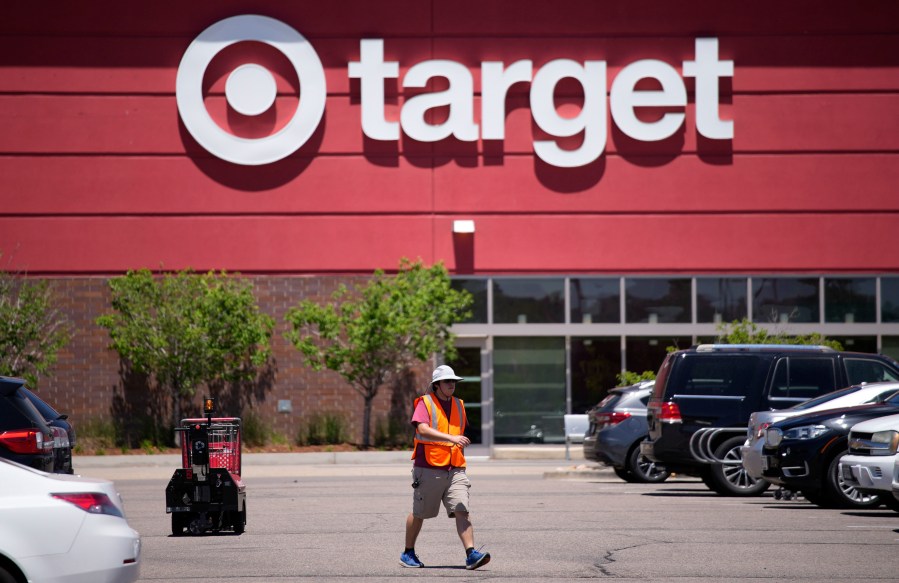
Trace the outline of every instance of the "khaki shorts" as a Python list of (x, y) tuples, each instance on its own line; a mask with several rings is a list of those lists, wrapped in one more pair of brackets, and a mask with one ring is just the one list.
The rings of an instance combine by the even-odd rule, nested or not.
[(448, 517), (454, 517), (456, 512), (469, 512), (469, 495), (470, 483), (465, 472), (465, 468), (455, 468), (448, 470), (419, 467), (412, 467), (413, 482), (420, 484), (413, 491), (413, 507), (412, 514), (417, 518), (426, 519), (436, 517), (439, 513), (439, 509), (441, 501), (446, 509)]

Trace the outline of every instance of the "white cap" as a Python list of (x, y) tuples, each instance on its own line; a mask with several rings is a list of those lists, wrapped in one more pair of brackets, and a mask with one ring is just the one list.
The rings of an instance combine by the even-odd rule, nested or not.
[(456, 376), (452, 368), (447, 365), (440, 365), (433, 371), (432, 378), (432, 384), (442, 380), (454, 380), (459, 381), (464, 380), (460, 377)]

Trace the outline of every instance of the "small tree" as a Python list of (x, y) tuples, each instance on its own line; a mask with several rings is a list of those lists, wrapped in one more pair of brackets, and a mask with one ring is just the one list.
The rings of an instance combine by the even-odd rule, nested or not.
[(256, 378), (257, 369), (269, 359), (273, 319), (259, 311), (251, 283), (242, 279), (212, 272), (200, 275), (188, 270), (156, 277), (147, 269), (128, 273), (109, 282), (113, 312), (99, 317), (97, 323), (108, 330), (112, 340), (111, 347), (137, 371), (153, 376), (170, 393), (172, 405), (172, 425), (177, 426), (181, 417), (181, 398), (194, 396), (197, 386), (217, 381), (231, 381)]
[(719, 333), (717, 339), (718, 343), (733, 344), (779, 344), (802, 345), (821, 345), (828, 346), (837, 350), (842, 350), (842, 346), (837, 340), (830, 340), (820, 333), (790, 336), (783, 332), (772, 333), (745, 318), (728, 323), (720, 323), (717, 327)]
[(59, 351), (69, 340), (68, 320), (54, 305), (54, 291), (47, 281), (32, 281), (0, 270), (0, 374), (24, 378), (30, 386), (36, 387), (39, 376), (47, 372), (57, 360)]
[(456, 354), (450, 329), (455, 322), (470, 315), (469, 309), (472, 299), (468, 292), (454, 290), (445, 267), (441, 263), (428, 268), (419, 261), (414, 264), (403, 258), (397, 275), (391, 276), (378, 269), (367, 284), (352, 292), (341, 285), (332, 297), (333, 302), (323, 305), (310, 301), (303, 301), (289, 311), (285, 318), (292, 328), (285, 336), (305, 356), (306, 362), (316, 370), (326, 368), (338, 372), (364, 399), (363, 426), (363, 448), (370, 446), (372, 404), (381, 386), (394, 380), (398, 373), (417, 361), (424, 361), (441, 352), (451, 359)]

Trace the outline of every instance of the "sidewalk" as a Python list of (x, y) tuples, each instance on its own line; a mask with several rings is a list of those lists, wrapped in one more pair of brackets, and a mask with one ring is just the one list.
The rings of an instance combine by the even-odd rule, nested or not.
[[(300, 453), (244, 453), (242, 462), (245, 467), (282, 465), (377, 465), (398, 463), (409, 464), (411, 452), (407, 450), (395, 451), (318, 452)], [(572, 445), (568, 452), (570, 459), (566, 460), (565, 445), (535, 445), (495, 446), (491, 450), (488, 446), (474, 445), (466, 449), (466, 457), (469, 461), (504, 460), (529, 460), (533, 461), (554, 460), (567, 463), (584, 464), (583, 452), (580, 444)], [(78, 468), (141, 467), (163, 467), (167, 468), (180, 467), (181, 461), (181, 454), (149, 454), (147, 455), (130, 455), (74, 456), (73, 464)]]
[[(339, 475), (350, 476), (406, 476), (411, 468), (410, 451), (398, 451), (279, 453), (244, 453), (241, 476), (251, 481), (255, 478), (333, 476)], [(495, 446), (492, 452), (485, 446), (470, 446), (466, 456), (471, 472), (481, 475), (529, 475), (546, 479), (614, 479), (611, 469), (592, 463), (585, 463), (580, 448), (569, 450), (570, 460), (565, 460), (565, 446), (528, 445), (524, 446)], [(167, 481), (182, 462), (180, 454), (158, 454), (154, 455), (126, 455), (74, 456), (73, 464), (76, 474), (113, 480), (152, 480)]]

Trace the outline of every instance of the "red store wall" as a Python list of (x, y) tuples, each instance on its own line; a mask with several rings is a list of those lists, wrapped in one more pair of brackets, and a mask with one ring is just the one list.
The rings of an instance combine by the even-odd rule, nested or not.
[[(46, 10), (32, 3), (15, 3), (0, 26), (0, 247), (32, 274), (97, 274), (145, 266), (224, 268), (251, 273), (363, 272), (395, 266), (400, 255), (457, 263), (450, 222), (458, 217), (477, 221), (472, 266), (477, 273), (540, 272), (876, 271), (897, 269), (895, 249), (899, 132), (899, 7), (891, 2), (731, 2), (594, 2), (340, 1), (328, 4), (219, 2), (122, 4), (104, 0)], [(550, 59), (606, 60), (610, 85), (620, 68), (640, 58), (660, 59), (678, 68), (693, 55), (697, 36), (717, 36), (721, 58), (735, 61), (735, 77), (721, 84), (721, 117), (735, 120), (733, 141), (708, 140), (696, 135), (691, 95), (683, 131), (660, 143), (635, 142), (618, 131), (610, 120), (606, 154), (585, 168), (559, 169), (539, 161), (533, 154), (533, 139), (541, 137), (527, 107), (527, 84), (515, 85), (509, 100), (504, 142), (376, 142), (361, 132), (358, 81), (349, 82), (346, 63), (358, 59), (360, 38), (384, 38), (387, 59), (399, 61), (401, 77), (414, 63), (433, 58), (453, 59), (470, 67), (477, 85), (480, 61), (533, 59), (535, 70)], [(239, 167), (212, 157), (197, 144), (179, 121), (174, 95), (176, 69), (187, 46), (207, 25), (248, 11), (264, 14), (292, 25), (309, 39), (325, 66), (328, 85), (327, 112), (315, 135), (295, 154), (273, 165)], [(296, 106), (295, 76), (275, 52), (258, 43), (241, 43), (215, 61), (207, 73), (209, 110), (230, 130), (243, 136), (262, 136), (289, 118)], [(227, 112), (223, 97), (224, 78), (236, 64), (254, 58), (278, 72), (282, 91), (274, 114), (255, 120)], [(401, 88), (386, 110), (395, 119), (406, 96)]]
[[(281, 305), (301, 299), (308, 277), (325, 274), (341, 278), (396, 266), (402, 256), (445, 262), (453, 272), (510, 273), (897, 272), (899, 263), (895, 241), (899, 223), (899, 4), (883, 1), (649, 1), (595, 1), (337, 0), (330, 2), (179, 2), (127, 3), (99, 0), (88, 3), (13, 3), (0, 22), (0, 250), (16, 269), (55, 278), (66, 289), (66, 309), (81, 331), (46, 385), (67, 407), (102, 414), (118, 381), (117, 362), (108, 352), (91, 319), (106, 304), (105, 277), (138, 267), (225, 269), (255, 276), (260, 287), (285, 285)], [(447, 58), (469, 66), (475, 81), (475, 111), (478, 116), (481, 61), (532, 59), (535, 70), (555, 58), (607, 61), (609, 87), (620, 69), (638, 59), (661, 59), (678, 69), (693, 57), (696, 37), (718, 37), (720, 59), (734, 61), (734, 78), (720, 84), (721, 118), (734, 120), (734, 140), (709, 140), (696, 134), (692, 84), (685, 125), (670, 139), (649, 144), (628, 138), (610, 121), (605, 154), (588, 166), (571, 169), (551, 167), (534, 156), (533, 140), (545, 138), (531, 118), (527, 83), (514, 86), (507, 101), (506, 137), (504, 141), (378, 142), (362, 134), (359, 83), (347, 76), (347, 63), (358, 60), (361, 38), (384, 38), (386, 58), (400, 62), (400, 80), (416, 62)], [(292, 156), (267, 166), (240, 166), (217, 159), (197, 144), (178, 117), (174, 83), (182, 54), (201, 31), (221, 19), (251, 12), (286, 22), (308, 38), (324, 64), (328, 90), (325, 116), (310, 140)], [(261, 43), (243, 43), (221, 53), (206, 73), (206, 106), (221, 126), (242, 137), (263, 137), (281, 128), (296, 108), (298, 81), (283, 57)], [(224, 98), (225, 77), (234, 67), (252, 60), (275, 72), (280, 93), (274, 111), (252, 119), (228, 111)], [(265, 406), (304, 390), (310, 408), (339, 383), (329, 376), (303, 377), (296, 355), (280, 345), (278, 387)], [(452, 220), (473, 219), (477, 225), (472, 245), (453, 241)], [(387, 118), (393, 120), (412, 93), (393, 83), (388, 93)], [(563, 84), (556, 99), (561, 107), (577, 111), (577, 89)], [(80, 385), (90, 393), (74, 397)]]

